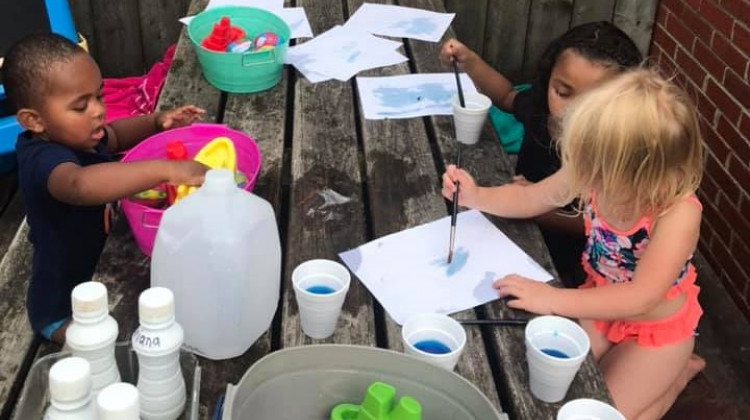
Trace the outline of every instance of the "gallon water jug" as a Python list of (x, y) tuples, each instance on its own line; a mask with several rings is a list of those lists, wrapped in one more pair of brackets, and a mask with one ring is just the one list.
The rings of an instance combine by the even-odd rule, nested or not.
[(195, 353), (214, 360), (236, 357), (242, 354), (268, 329), (275, 313), (279, 296), (281, 259), (280, 243), (274, 212), (269, 202), (236, 187), (232, 172), (221, 169), (208, 171), (203, 187), (165, 211), (158, 230), (152, 259), (151, 274), (151, 285), (170, 288), (174, 293), (176, 320), (184, 329), (186, 347)]

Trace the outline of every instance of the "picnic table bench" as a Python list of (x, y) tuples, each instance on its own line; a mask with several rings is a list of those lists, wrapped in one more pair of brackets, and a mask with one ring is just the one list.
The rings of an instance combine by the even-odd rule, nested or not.
[[(354, 277), (335, 334), (327, 340), (312, 340), (302, 332), (290, 278), (295, 265), (312, 258), (337, 259), (337, 254), (373, 239), (447, 216), (448, 207), (440, 194), (440, 175), (457, 154), (451, 117), (440, 116), (393, 120), (364, 120), (360, 108), (354, 81), (310, 84), (292, 68), (285, 68), (280, 83), (270, 90), (255, 94), (226, 94), (207, 84), (184, 29), (158, 105), (159, 110), (192, 103), (207, 110), (205, 121), (225, 124), (255, 137), (264, 157), (255, 193), (269, 201), (275, 209), (282, 239), (283, 265), (280, 306), (270, 329), (242, 356), (221, 362), (201, 359), (202, 373), (200, 419), (210, 418), (216, 402), (228, 383), (235, 383), (254, 362), (276, 349), (324, 342), (381, 347), (401, 351), (400, 329), (359, 281)], [(532, 397), (528, 388), (523, 328), (515, 326), (487, 327), (467, 327), (467, 345), (455, 371), (473, 383), (501, 410), (514, 419), (552, 419), (561, 404), (547, 404)], [(41, 355), (58, 349), (34, 339), (26, 318), (24, 298), (30, 272), (32, 248), (27, 239), (27, 226), (23, 223), (15, 235), (0, 234), (0, 246), (8, 247), (0, 267), (0, 348), (0, 420), (9, 417), (30, 364)], [(149, 284), (149, 260), (137, 248), (125, 220), (121, 216), (110, 235), (94, 278), (108, 286), (111, 311), (120, 324), (120, 340), (128, 340), (137, 326), (137, 297)], [(464, 149), (463, 166), (485, 186), (509, 182), (513, 167), (491, 130), (485, 130), (479, 143)], [(448, 71), (438, 61), (439, 44), (405, 39), (402, 50), (409, 62), (362, 73), (368, 76), (377, 76)], [(364, 2), (360, 0), (298, 0), (295, 5), (304, 7), (316, 35), (342, 22)], [(528, 221), (493, 218), (493, 222), (543, 267), (555, 274), (546, 248), (536, 225)], [(566, 400), (585, 397), (611, 402), (603, 378), (590, 355), (573, 383)], [(491, 318), (527, 318), (531, 315), (510, 309), (501, 300), (454, 315), (460, 319)], [(443, 0), (399, 0), (400, 5), (444, 12)], [(339, 204), (325, 204), (323, 192), (329, 190), (349, 199)], [(189, 14), (203, 10), (208, 0), (193, 0)], [(9, 206), (18, 207), (18, 193)]]

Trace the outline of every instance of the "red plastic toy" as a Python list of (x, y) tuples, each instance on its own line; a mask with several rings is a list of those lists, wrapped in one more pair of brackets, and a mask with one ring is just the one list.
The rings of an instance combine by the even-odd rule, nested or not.
[(227, 51), (229, 43), (241, 40), (245, 37), (245, 31), (239, 27), (231, 26), (229, 17), (224, 16), (220, 20), (213, 28), (211, 33), (200, 43), (206, 49), (219, 52), (223, 52)]
[[(188, 155), (187, 150), (185, 146), (182, 142), (178, 141), (174, 141), (167, 143), (166, 148), (167, 160), (188, 160)], [(166, 189), (167, 195), (167, 201), (170, 206), (176, 201), (177, 193), (176, 186), (172, 185), (167, 185)]]

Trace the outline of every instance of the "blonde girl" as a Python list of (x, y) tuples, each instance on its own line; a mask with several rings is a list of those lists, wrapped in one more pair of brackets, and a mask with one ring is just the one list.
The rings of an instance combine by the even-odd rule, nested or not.
[(702, 207), (694, 194), (700, 183), (703, 166), (702, 145), (695, 109), (683, 91), (651, 70), (630, 70), (581, 97), (565, 115), (560, 143), (562, 166), (557, 173), (536, 184), (479, 188), (469, 174), (451, 165), (443, 177), (443, 195), (450, 199), (457, 183), (461, 183), (459, 204), (504, 217), (527, 218), (547, 212), (576, 198), (580, 201), (586, 225), (587, 240), (582, 260), (588, 279), (580, 289), (561, 289), (513, 275), (498, 280), (494, 285), (501, 297), (511, 297), (508, 306), (540, 314), (553, 314), (577, 318), (590, 337), (593, 355), (599, 364), (616, 405), (628, 419), (658, 419), (667, 411), (689, 380), (703, 368), (704, 362), (693, 354), (694, 332), (702, 312), (697, 299), (696, 272), (690, 261), (698, 240)]

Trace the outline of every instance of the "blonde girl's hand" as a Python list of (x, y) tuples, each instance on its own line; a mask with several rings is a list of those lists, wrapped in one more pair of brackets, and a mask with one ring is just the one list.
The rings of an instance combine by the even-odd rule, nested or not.
[(188, 105), (176, 109), (158, 113), (156, 119), (156, 125), (159, 131), (186, 126), (189, 125), (198, 120), (205, 114), (205, 110), (202, 109), (193, 105)]
[(446, 199), (451, 200), (456, 189), (456, 183), (460, 184), (458, 200), (458, 204), (464, 207), (472, 208), (476, 208), (478, 204), (479, 187), (476, 184), (475, 180), (463, 169), (459, 169), (454, 165), (449, 165), (442, 177), (442, 194)]
[(166, 161), (170, 165), (169, 168), (168, 183), (174, 185), (180, 185), (199, 186), (204, 182), (205, 174), (209, 168), (201, 163), (193, 160), (179, 160), (177, 161)]
[(532, 313), (544, 315), (553, 314), (553, 304), (557, 297), (558, 289), (546, 283), (534, 281), (518, 275), (509, 275), (493, 283), (493, 288), (497, 289), (501, 298), (510, 297), (515, 298), (507, 301), (507, 305), (511, 308), (524, 310)]
[(454, 38), (452, 38), (444, 43), (441, 48), (440, 55), (440, 60), (447, 65), (452, 65), (453, 61), (455, 61), (460, 65), (465, 68), (468, 63), (473, 59), (474, 52), (463, 44)]

